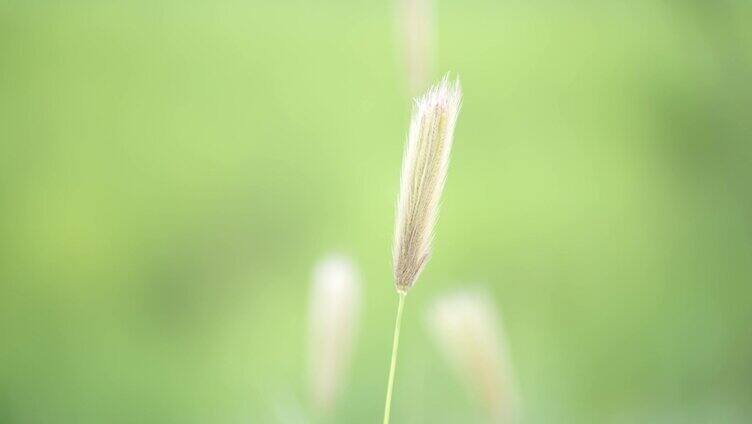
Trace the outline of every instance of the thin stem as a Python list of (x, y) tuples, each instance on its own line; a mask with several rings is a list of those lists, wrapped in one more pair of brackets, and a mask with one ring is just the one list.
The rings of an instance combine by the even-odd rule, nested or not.
[(397, 355), (399, 343), (401, 320), (402, 322), (402, 316), (406, 294), (399, 292), (399, 301), (394, 332), (392, 354), (387, 390), (383, 424), (389, 424), (390, 417), (391, 403), (394, 383)]

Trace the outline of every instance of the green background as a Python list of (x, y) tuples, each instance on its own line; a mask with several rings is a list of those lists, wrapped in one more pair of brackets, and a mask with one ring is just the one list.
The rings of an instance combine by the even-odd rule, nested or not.
[[(391, 284), (390, 247), (401, 158), (410, 112), (393, 2), (361, 1), (78, 2), (68, 1), (0, 2), (0, 423), (267, 423), (307, 414), (306, 371), (307, 302), (312, 265), (328, 252), (341, 250), (356, 259), (364, 278), (362, 318), (353, 366), (332, 422), (380, 422), (397, 297)], [(436, 295), (462, 287), (485, 287), (501, 310), (526, 423), (600, 422), (739, 423), (752, 421), (752, 22), (750, 2), (610, 1), (442, 1), (436, 9), (438, 44), (434, 81), (448, 70), (460, 74), (465, 95), (432, 259), (407, 301), (393, 411), (393, 423), (479, 422), (481, 414), (435, 349), (425, 325), (425, 308)]]

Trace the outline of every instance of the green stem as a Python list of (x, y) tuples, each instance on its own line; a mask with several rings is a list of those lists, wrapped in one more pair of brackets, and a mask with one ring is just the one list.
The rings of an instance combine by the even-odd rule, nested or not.
[(391, 403), (394, 383), (397, 355), (399, 343), (400, 329), (406, 293), (399, 293), (399, 301), (393, 340), (393, 344), (390, 369), (387, 390), (383, 424), (389, 424), (390, 417)]

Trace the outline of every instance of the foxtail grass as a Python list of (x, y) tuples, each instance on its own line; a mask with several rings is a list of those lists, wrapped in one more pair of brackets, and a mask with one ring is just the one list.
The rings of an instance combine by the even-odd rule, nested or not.
[(353, 348), (360, 306), (360, 286), (359, 275), (354, 264), (345, 256), (331, 255), (318, 263), (314, 270), (310, 299), (309, 322), (309, 347), (310, 399), (316, 416), (325, 417), (331, 413), (337, 401), (350, 360)]
[(505, 424), (513, 422), (518, 413), (517, 401), (515, 393), (511, 366), (506, 350), (506, 345), (498, 313), (494, 304), (486, 294), (480, 291), (462, 290), (436, 299), (428, 310), (427, 322), (435, 341), (441, 352), (469, 392), (480, 401), (485, 416), (490, 423)]
[(406, 81), (410, 96), (416, 95), (426, 88), (434, 63), (434, 47), (435, 41), (434, 26), (434, 0), (397, 0), (397, 10), (397, 27), (399, 34), (399, 44), (403, 53)]
[(440, 201), (446, 179), (455, 126), (461, 103), (461, 89), (458, 79), (451, 82), (446, 75), (440, 83), (429, 89), (427, 93), (415, 102), (403, 160), (400, 184), (400, 190), (396, 211), (396, 219), (393, 248), (393, 274), (395, 287), (399, 297), (383, 422), (389, 424), (402, 317), (406, 295), (414, 285), (430, 257), (435, 224), (437, 220)]

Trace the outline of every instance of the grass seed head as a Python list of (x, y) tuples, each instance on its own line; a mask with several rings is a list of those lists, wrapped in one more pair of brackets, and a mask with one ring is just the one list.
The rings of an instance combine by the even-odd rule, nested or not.
[(314, 408), (319, 412), (326, 413), (333, 409), (348, 368), (353, 348), (360, 306), (360, 281), (355, 265), (346, 257), (339, 255), (331, 255), (318, 263), (314, 269), (312, 289), (310, 294), (309, 329), (309, 363), (311, 397)]
[(428, 311), (428, 325), (440, 350), (470, 393), (479, 398), (490, 421), (496, 423), (508, 423), (514, 421), (517, 403), (510, 364), (505, 348), (504, 337), (501, 331), (498, 313), (493, 303), (485, 293), (468, 290), (464, 290), (437, 298)]
[(393, 249), (393, 271), (396, 289), (401, 293), (406, 293), (414, 284), (430, 256), (432, 239), (442, 193), (446, 179), (455, 126), (461, 104), (461, 88), (458, 80), (450, 81), (446, 75), (438, 85), (434, 86), (422, 97), (416, 100), (403, 159), (399, 196), (397, 204), (395, 231)]

